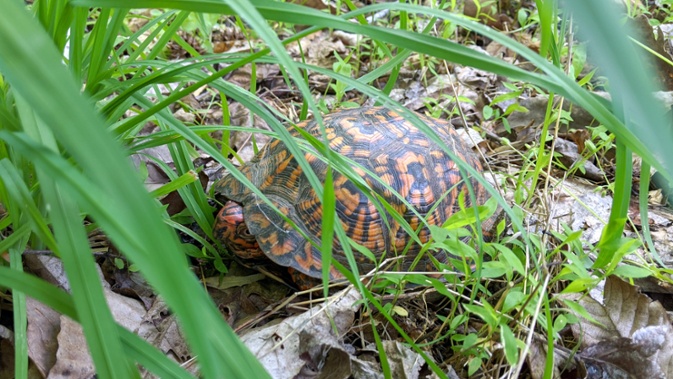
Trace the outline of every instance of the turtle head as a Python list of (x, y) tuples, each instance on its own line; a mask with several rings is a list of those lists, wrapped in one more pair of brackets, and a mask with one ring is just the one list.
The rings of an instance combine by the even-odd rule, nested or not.
[(218, 214), (216, 220), (214, 227), (214, 237), (224, 244), (230, 252), (243, 259), (252, 259), (263, 258), (264, 254), (260, 248), (254, 235), (251, 234), (245, 222), (243, 214), (243, 209), (241, 205), (233, 201), (227, 201)]

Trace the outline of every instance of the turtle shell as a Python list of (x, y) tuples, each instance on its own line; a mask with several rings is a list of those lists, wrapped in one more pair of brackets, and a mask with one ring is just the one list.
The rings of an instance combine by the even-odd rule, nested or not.
[[(372, 193), (382, 198), (411, 226), (423, 243), (431, 236), (421, 217), (429, 224), (441, 225), (458, 209), (459, 193), (464, 192), (465, 206), (470, 206), (470, 197), (458, 166), (450, 156), (415, 126), (395, 112), (382, 107), (372, 107), (344, 110), (324, 116), (323, 121), (330, 148), (352, 163), (353, 172), (370, 188)], [(273, 140), (239, 170), (302, 232), (296, 229), (266, 203), (231, 175), (216, 183), (215, 190), (229, 200), (218, 216), (214, 234), (234, 253), (244, 258), (264, 255), (279, 265), (288, 267), (315, 278), (322, 277), (322, 261), (320, 252), (322, 209), (321, 201), (283, 141)], [(383, 212), (355, 183), (333, 169), (333, 183), (336, 200), (336, 214), (345, 232), (354, 242), (368, 248), (379, 260), (401, 254), (412, 238), (388, 211)], [(481, 172), (482, 167), (476, 154), (459, 138), (451, 125), (447, 122), (418, 115), (441, 139), (454, 155)], [(307, 151), (304, 156), (319, 179), (324, 182), (327, 170), (327, 163)], [(319, 124), (308, 120), (296, 126), (322, 141)], [(378, 263), (355, 251), (359, 271), (372, 269)], [(487, 191), (473, 177), (470, 182), (480, 205), (487, 199)], [(408, 267), (417, 255), (421, 246), (414, 242), (403, 259), (403, 267)], [(341, 245), (334, 239), (333, 259), (347, 265)], [(422, 258), (419, 268), (425, 270), (431, 269), (431, 259)], [(332, 267), (330, 271), (331, 279), (341, 278), (340, 273)], [(446, 262), (446, 253), (438, 252), (434, 258)], [(293, 128), (288, 128), (291, 134), (299, 138), (299, 133)]]

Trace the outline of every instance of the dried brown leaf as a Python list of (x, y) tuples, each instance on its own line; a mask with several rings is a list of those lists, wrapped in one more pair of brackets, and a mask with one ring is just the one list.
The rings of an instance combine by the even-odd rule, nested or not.
[(558, 137), (555, 141), (555, 152), (559, 154), (558, 160), (568, 169), (579, 162), (583, 161), (584, 172), (576, 171), (575, 175), (599, 182), (603, 180), (605, 174), (594, 164), (590, 161), (584, 159), (584, 157), (580, 154), (578, 146), (573, 142)]
[(314, 308), (302, 314), (285, 319), (279, 324), (254, 330), (242, 336), (242, 340), (255, 355), (274, 378), (315, 377), (320, 377), (324, 364), (328, 361), (330, 354), (336, 354), (335, 361), (343, 363), (345, 347), (340, 343), (340, 339), (343, 335), (352, 325), (355, 315), (355, 302), (360, 298), (356, 290), (346, 290), (334, 296), (337, 300), (322, 306)]
[(138, 327), (137, 332), (139, 336), (158, 348), (167, 355), (180, 363), (185, 362), (192, 358), (190, 351), (178, 326), (176, 318), (172, 315), (163, 299), (158, 296), (152, 306), (144, 316)]
[(583, 363), (592, 377), (600, 378), (605, 377), (615, 378), (620, 377), (647, 378), (667, 378), (658, 363), (653, 356), (664, 346), (666, 330), (661, 326), (649, 326), (636, 331), (631, 338), (615, 338), (603, 341), (589, 347), (580, 354)]
[(31, 298), (27, 298), (26, 305), (26, 311), (28, 318), (27, 336), (28, 344), (28, 355), (35, 364), (40, 372), (46, 377), (49, 372), (56, 362), (56, 355), (58, 348), (57, 337), (61, 328), (60, 321), (61, 315), (51, 308)]
[(611, 277), (606, 280), (603, 303), (589, 297), (580, 298), (579, 302), (596, 321), (595, 323), (581, 317), (579, 323), (572, 325), (573, 333), (582, 340), (583, 351), (579, 354), (583, 357), (600, 360), (602, 366), (606, 373), (614, 366), (636, 377), (673, 377), (673, 328), (666, 312), (659, 302), (654, 302), (646, 296), (639, 293), (635, 287), (615, 277)]

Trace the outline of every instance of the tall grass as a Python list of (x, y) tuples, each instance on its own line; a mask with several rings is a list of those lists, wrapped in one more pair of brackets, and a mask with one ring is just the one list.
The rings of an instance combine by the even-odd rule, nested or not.
[[(143, 122), (152, 121), (162, 127), (165, 139), (150, 140), (148, 144), (169, 143), (179, 176), (196, 170), (188, 156), (192, 145), (209, 154), (245, 181), (206, 135), (210, 129), (189, 128), (175, 119), (167, 107), (206, 83), (225, 97), (238, 101), (267, 122), (278, 137), (285, 140), (290, 150), (298, 154), (302, 148), (291, 139), (275, 112), (265, 107), (252, 93), (218, 79), (249, 62), (273, 62), (283, 66), (286, 77), (303, 94), (305, 108), (320, 116), (302, 70), (321, 72), (414, 119), (413, 115), (367, 83), (398, 69), (404, 55), (414, 52), (485, 70), (553, 92), (583, 107), (618, 136), (620, 158), (613, 212), (602, 241), (598, 268), (605, 267), (618, 247), (624, 225), (630, 190), (630, 155), (633, 151), (671, 180), (673, 169), (673, 156), (669, 153), (673, 130), (650, 95), (652, 87), (624, 33), (612, 26), (619, 22), (610, 1), (569, 2), (569, 7), (590, 44), (596, 44), (595, 57), (609, 78), (614, 102), (608, 103), (576, 84), (559, 66), (500, 33), (465, 18), (440, 10), (399, 3), (375, 4), (338, 17), (298, 5), (266, 0), (210, 1), (101, 0), (35, 1), (30, 11), (21, 1), (7, 1), (0, 15), (0, 73), (3, 79), (0, 106), (0, 155), (1, 201), (8, 211), (0, 225), (14, 234), (0, 242), (1, 249), (10, 251), (10, 267), (0, 266), (0, 285), (13, 289), (17, 357), (16, 377), (26, 377), (27, 360), (24, 293), (81, 322), (100, 378), (138, 377), (137, 362), (161, 377), (187, 377), (187, 373), (146, 343), (115, 324), (107, 308), (81, 221), (83, 213), (90, 216), (131, 262), (136, 265), (177, 316), (205, 378), (267, 376), (254, 357), (236, 338), (187, 266), (181, 246), (157, 202), (148, 195), (127, 159)], [(360, 80), (292, 61), (267, 21), (312, 25), (295, 38), (322, 28), (333, 28), (368, 36), (390, 52), (394, 46), (400, 55)], [(191, 12), (237, 15), (264, 41), (266, 48), (251, 54), (211, 55), (173, 64), (160, 59), (165, 43), (170, 40), (186, 45), (177, 32)], [(421, 32), (381, 27), (347, 21), (358, 16), (385, 9), (442, 19), (484, 35), (512, 49), (536, 66), (539, 71), (529, 72), (450, 41)], [(22, 252), (26, 245), (49, 248), (62, 259), (73, 290), (70, 294), (22, 272)], [(188, 181), (179, 189), (191, 216), (209, 234), (213, 212), (198, 182)], [(123, 21), (131, 8), (171, 8), (134, 33), (125, 29)], [(544, 52), (558, 54), (558, 46), (553, 45), (558, 10), (541, 4)], [(531, 250), (537, 246), (527, 238), (521, 218), (501, 199), (499, 201)], [(180, 84), (170, 95), (149, 100), (146, 93), (166, 83)], [(327, 205), (333, 200), (333, 191), (326, 190), (313, 174), (309, 180)], [(357, 284), (371, 306), (383, 311), (381, 304), (347, 271), (343, 272)], [(328, 217), (325, 228), (345, 242), (345, 233)], [(322, 250), (329, 257), (331, 239), (324, 239)], [(211, 68), (214, 63), (232, 64), (217, 72)], [(220, 259), (212, 245), (207, 252), (210, 258)], [(401, 329), (397, 330), (423, 355), (425, 355)], [(549, 301), (542, 292), (548, 318)], [(347, 251), (351, 264), (355, 268), (352, 252)], [(439, 367), (426, 357), (429, 364), (439, 372)], [(478, 174), (469, 167), (462, 168), (472, 174)]]

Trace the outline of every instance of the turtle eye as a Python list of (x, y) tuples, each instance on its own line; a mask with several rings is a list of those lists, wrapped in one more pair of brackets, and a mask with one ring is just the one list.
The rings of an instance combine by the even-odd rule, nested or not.
[(252, 237), (252, 233), (251, 235), (249, 228), (244, 224), (240, 224), (238, 230), (238, 234), (245, 237)]

